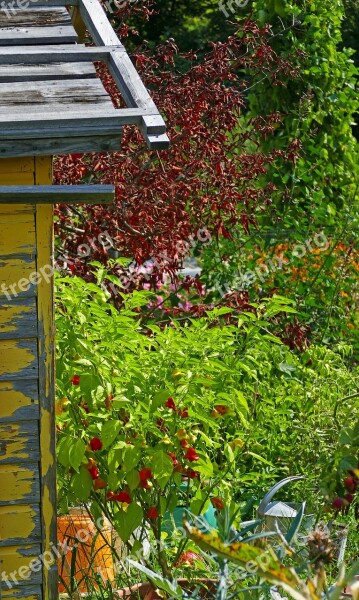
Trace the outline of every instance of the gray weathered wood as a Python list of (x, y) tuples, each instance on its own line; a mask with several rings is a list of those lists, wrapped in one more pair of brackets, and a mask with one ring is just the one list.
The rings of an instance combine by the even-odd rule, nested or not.
[(63, 104), (56, 112), (53, 108), (33, 107), (25, 114), (23, 109), (13, 108), (11, 114), (11, 123), (9, 127), (9, 115), (7, 111), (0, 107), (0, 140), (35, 138), (39, 135), (41, 137), (61, 137), (70, 135), (74, 137), (79, 136), (87, 136), (95, 133), (99, 134), (114, 135), (121, 132), (123, 125), (140, 124), (144, 110), (131, 108), (117, 109), (110, 107), (99, 109), (96, 104), (84, 106), (80, 112), (71, 104)]
[[(36, 303), (35, 298), (28, 298), (24, 299), (14, 298), (10, 301), (1, 301), (0, 308), (0, 339), (11, 339), (32, 338), (37, 336), (37, 322)], [(0, 388), (0, 399), (1, 397), (1, 386)], [(1, 414), (1, 405), (0, 407), (0, 416)]]
[(59, 63), (28, 65), (12, 65), (11, 69), (6, 65), (0, 65), (0, 83), (15, 82), (27, 82), (52, 80), (75, 79), (81, 81), (84, 79), (92, 79), (96, 77), (96, 71), (94, 67), (90, 62), (86, 63)]
[(81, 16), (94, 42), (98, 46), (119, 46), (124, 48), (114, 31), (108, 19), (104, 10), (98, 0), (81, 0), (79, 4), (79, 8)]
[[(40, 508), (39, 504), (17, 504), (19, 505), (0, 506), (0, 546), (15, 546), (21, 544), (25, 545), (33, 543), (41, 543), (41, 537)], [(6, 533), (11, 528), (12, 538), (5, 537)]]
[(26, 156), (61, 155), (65, 155), (73, 153), (100, 152), (106, 152), (119, 151), (121, 145), (122, 129), (120, 126), (117, 132), (107, 136), (101, 135), (102, 131), (97, 129), (93, 134), (86, 137), (70, 137), (71, 131), (63, 137), (53, 138), (43, 138), (0, 141), (0, 157), (22, 157)]
[(150, 149), (155, 150), (164, 150), (169, 148), (170, 142), (169, 138), (167, 134), (163, 134), (159, 135), (147, 135), (147, 142)]
[[(20, 587), (13, 584), (11, 588), (7, 586), (8, 585), (4, 581), (2, 591), (2, 600), (22, 600), (26, 599), (37, 600), (42, 600), (43, 596), (42, 591), (42, 585), (33, 585), (29, 582), (25, 583)], [(11, 583), (9, 580), (9, 586)]]
[(31, 504), (40, 503), (41, 499), (40, 494), (40, 484), (39, 467), (37, 463), (30, 463), (28, 466), (0, 465), (0, 475), (2, 483), (0, 487), (0, 506), (8, 506), (26, 503)]
[[(13, 572), (18, 570), (22, 565), (29, 564), (32, 560), (37, 561), (42, 552), (41, 544), (30, 544), (28, 545), (10, 546), (0, 547), (0, 563), (3, 573), (9, 575)], [(17, 579), (15, 572), (14, 575), (17, 589), (21, 590), (22, 594), (15, 595), (12, 588), (7, 596), (7, 586), (4, 579), (2, 586), (2, 600), (12, 600), (14, 597), (28, 600), (32, 598), (28, 594), (28, 590), (38, 589), (42, 582), (42, 570), (31, 573), (31, 581), (25, 577), (21, 577), (19, 573)]]
[[(38, 376), (38, 352), (36, 339), (19, 340), (0, 340), (0, 381), (5, 381), (29, 378), (32, 379)], [(2, 436), (0, 434), (0, 441)]]
[(39, 394), (38, 387), (38, 383), (36, 379), (26, 379), (23, 381), (8, 381), (0, 383), (0, 422), (7, 423), (22, 421), (31, 421), (38, 420), (40, 416), (38, 398)]
[(29, 281), (32, 276), (37, 272), (36, 269), (35, 259), (33, 255), (22, 254), (24, 255), (17, 254), (13, 256), (0, 257), (0, 300), (10, 300), (14, 297), (22, 298), (27, 297), (36, 296), (37, 288), (35, 285), (31, 285), (25, 289), (19, 287), (19, 283), (23, 280)]
[(26, 421), (13, 424), (0, 422), (0, 465), (7, 464), (19, 465), (23, 466), (40, 460), (39, 429), (39, 421)]
[[(37, 3), (38, 7), (42, 7), (46, 8), (53, 7), (76, 6), (79, 4), (79, 0), (39, 0)], [(14, 9), (14, 0), (1, 0), (1, 7), (10, 7), (10, 10)], [(22, 3), (24, 8), (31, 6), (33, 0), (18, 0), (18, 4), (21, 9)]]
[[(143, 117), (141, 124), (141, 129), (146, 137), (149, 133), (158, 135), (166, 132), (166, 125), (155, 104), (149, 94), (132, 62), (126, 52), (122, 52), (112, 51), (108, 58), (108, 64), (110, 71), (116, 82), (128, 107), (137, 107), (152, 110), (153, 114), (151, 117)], [(79, 6), (81, 15), (94, 41), (97, 45), (110, 46), (115, 46), (120, 43), (103, 9), (98, 0), (81, 0)], [(164, 145), (165, 140), (161, 141)]]
[(71, 18), (65, 7), (39, 7), (30, 4), (28, 8), (18, 8), (15, 3), (15, 7), (10, 7), (2, 6), (2, 10), (0, 10), (0, 46), (44, 44), (52, 44), (77, 43), (77, 34), (71, 22)]
[(25, 44), (29, 45), (44, 44), (52, 44), (57, 42), (68, 43), (72, 43), (76, 41), (78, 35), (74, 35), (72, 27), (61, 26), (49, 28), (33, 27), (28, 31), (24, 28), (9, 28), (9, 30), (5, 32), (0, 30), (0, 46), (7, 46)]
[(40, 81), (36, 82), (21, 82), (3, 83), (0, 88), (0, 111), (12, 114), (17, 110), (23, 110), (31, 106), (31, 110), (36, 110), (39, 106), (41, 111), (46, 110), (56, 110), (62, 106), (72, 104), (74, 110), (78, 104), (85, 106), (89, 104), (98, 106), (99, 111), (103, 109), (105, 104), (111, 111), (114, 108), (109, 96), (98, 78), (87, 80), (52, 80), (44, 82)]
[[(17, 29), (24, 28), (29, 32), (33, 27), (38, 28), (40, 27), (46, 29), (51, 27), (64, 26), (72, 27), (71, 17), (65, 7), (52, 7), (38, 6), (38, 3), (28, 0), (28, 7), (20, 7), (15, 1), (12, 5), (1, 3), (0, 18), (0, 37), (10, 29), (15, 28), (15, 36)], [(75, 40), (69, 43), (75, 43)], [(65, 43), (61, 41), (57, 43)]]
[(18, 203), (20, 204), (29, 203), (52, 204), (58, 203), (75, 204), (91, 204), (112, 203), (114, 200), (114, 192), (115, 190), (113, 185), (52, 185), (50, 186), (42, 185), (36, 186), (0, 186), (0, 204)]
[(30, 65), (42, 63), (64, 62), (95, 61), (107, 61), (110, 53), (114, 49), (121, 54), (122, 49), (104, 46), (100, 47), (89, 47), (82, 45), (72, 45), (68, 45), (16, 46), (0, 47), (0, 64), (12, 65), (19, 64), (23, 64)]

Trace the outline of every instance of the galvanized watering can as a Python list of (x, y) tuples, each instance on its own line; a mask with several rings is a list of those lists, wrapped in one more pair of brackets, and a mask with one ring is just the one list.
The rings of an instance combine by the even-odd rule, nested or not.
[[(305, 479), (305, 476), (291, 476), (282, 480), (273, 486), (269, 492), (265, 495), (257, 510), (258, 517), (264, 520), (264, 530), (269, 531), (275, 531), (277, 527), (283, 534), (288, 531), (293, 520), (298, 514), (300, 510), (305, 513), (306, 502), (297, 503), (278, 501), (272, 501), (273, 498), (277, 491), (286, 485), (291, 482)], [(313, 521), (313, 515), (307, 515), (303, 520), (303, 529), (309, 530)]]

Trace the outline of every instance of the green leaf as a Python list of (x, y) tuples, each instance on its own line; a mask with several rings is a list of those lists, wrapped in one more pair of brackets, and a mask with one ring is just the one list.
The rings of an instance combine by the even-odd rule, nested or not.
[(136, 568), (141, 572), (145, 574), (148, 579), (153, 583), (153, 585), (168, 593), (172, 599), (183, 599), (183, 590), (177, 583), (175, 579), (173, 582), (166, 580), (159, 574), (149, 569), (143, 565), (131, 559), (128, 559), (128, 563)]
[(265, 551), (261, 548), (242, 542), (235, 542), (231, 544), (224, 543), (217, 534), (209, 533), (204, 533), (185, 522), (185, 528), (189, 537), (198, 544), (201, 549), (215, 554), (247, 569), (250, 564), (251, 572), (255, 573), (267, 581), (277, 584), (282, 585), (285, 590), (298, 600), (305, 597), (296, 590), (303, 585), (293, 569), (282, 565), (272, 550)]
[(226, 457), (229, 464), (233, 464), (233, 463), (235, 459), (234, 453), (231, 447), (228, 443), (226, 443), (224, 448), (224, 452), (225, 456)]
[(153, 455), (151, 462), (151, 469), (153, 474), (161, 489), (163, 490), (170, 478), (173, 472), (173, 464), (171, 459), (164, 451), (160, 450)]
[(138, 464), (140, 460), (141, 456), (141, 450), (138, 446), (127, 445), (123, 451), (123, 469), (126, 474), (133, 470)]
[(340, 469), (344, 471), (356, 469), (357, 465), (357, 459), (353, 456), (346, 456), (341, 460), (339, 465)]
[(152, 399), (151, 404), (151, 412), (154, 412), (158, 408), (164, 404), (168, 398), (169, 397), (171, 396), (171, 392), (169, 390), (165, 389), (156, 393)]
[(207, 476), (211, 477), (213, 474), (213, 466), (209, 458), (205, 457), (207, 459), (201, 458), (195, 464), (193, 468), (200, 473)]
[(138, 487), (140, 480), (139, 474), (137, 470), (132, 470), (126, 474), (126, 480), (129, 487), (131, 491), (132, 491)]
[(103, 444), (103, 448), (106, 449), (110, 447), (120, 432), (123, 425), (120, 421), (108, 421), (103, 425), (101, 433), (101, 437)]
[(67, 436), (60, 439), (58, 444), (57, 453), (59, 463), (66, 467), (66, 468), (70, 466), (70, 454), (74, 441), (72, 437)]
[(122, 541), (126, 543), (129, 539), (137, 527), (141, 525), (143, 517), (143, 512), (141, 506), (134, 502), (132, 502), (128, 507), (126, 511), (120, 509), (114, 518), (116, 531), (117, 531)]
[(86, 444), (82, 439), (78, 439), (73, 443), (69, 453), (69, 463), (77, 472), (84, 459), (86, 451)]
[(76, 473), (72, 478), (71, 483), (71, 487), (77, 499), (83, 502), (87, 502), (88, 499), (93, 488), (93, 481), (86, 467), (81, 467), (79, 473)]

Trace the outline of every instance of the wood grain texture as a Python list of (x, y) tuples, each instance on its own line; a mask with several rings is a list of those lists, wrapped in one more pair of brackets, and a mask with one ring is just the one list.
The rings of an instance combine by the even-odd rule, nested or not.
[[(81, 61), (107, 61), (110, 54), (114, 48), (110, 46), (104, 46), (90, 47), (78, 44), (77, 45), (55, 44), (47, 44), (49, 45), (29, 46), (24, 45), (0, 47), (0, 64), (5, 65), (19, 65), (23, 64), (27, 65), (46, 64), (57, 62), (73, 62), (77, 63)], [(116, 51), (121, 52), (121, 48), (116, 47)]]
[(36, 302), (34, 297), (20, 299), (18, 298), (14, 298), (10, 301), (2, 301), (0, 304), (0, 340), (4, 339), (33, 338), (37, 336), (37, 321)]
[[(78, 203), (87, 204), (113, 203), (115, 188), (111, 185), (54, 185), (44, 186), (40, 185), (34, 186), (0, 186), (0, 203), (33, 203), (52, 204), (59, 203), (74, 204)], [(17, 244), (20, 249), (26, 244), (22, 239), (23, 233), (19, 233), (18, 237), (20, 240)], [(0, 217), (0, 253), (1, 255), (2, 242), (1, 233), (2, 227), (1, 214)], [(4, 222), (4, 231), (9, 229), (9, 220), (7, 217)], [(5, 250), (9, 242), (6, 237), (4, 241), (3, 248)], [(35, 226), (33, 222), (33, 244), (35, 244)], [(28, 215), (24, 214), (21, 219), (25, 220)], [(31, 237), (29, 232), (28, 234), (29, 238)], [(11, 239), (10, 233), (8, 236)]]
[[(24, 297), (35, 296), (37, 292), (37, 286), (30, 281), (35, 281), (36, 267), (34, 256), (26, 254), (0, 258), (0, 300), (4, 299), (10, 300), (14, 297)], [(45, 270), (43, 275), (46, 276)]]
[(98, 152), (108, 152), (119, 151), (121, 146), (122, 132), (122, 126), (113, 129), (109, 135), (103, 135), (103, 129), (98, 128), (90, 134), (87, 129), (88, 135), (72, 137), (70, 131), (64, 137), (50, 138), (39, 138), (4, 141), (0, 141), (0, 157), (9, 157), (42, 156), (45, 152), (49, 154), (64, 155), (75, 153)]
[(0, 422), (0, 465), (9, 464), (24, 466), (25, 464), (32, 463), (40, 460), (39, 425), (39, 421), (25, 421), (16, 423), (4, 423)]
[[(12, 546), (6, 547), (0, 547), (0, 565), (2, 572), (8, 575), (10, 584), (12, 580), (16, 584), (15, 587), (22, 588), (25, 593), (28, 588), (41, 585), (42, 572), (33, 572), (29, 582), (30, 568), (21, 570), (21, 567), (28, 567), (32, 561), (37, 561), (41, 553), (41, 548), (39, 544), (27, 544), (25, 545)], [(6, 583), (3, 581), (2, 592), (7, 588)], [(10, 577), (12, 573), (14, 577)]]
[(16, 6), (11, 8), (2, 6), (0, 13), (0, 46), (39, 44), (52, 44), (77, 43), (77, 35), (72, 25), (70, 16), (67, 10), (63, 7), (54, 7), (50, 8), (29, 6), (28, 8), (18, 8)]
[[(2, 600), (42, 600), (42, 586), (34, 586), (30, 584), (23, 584), (20, 588), (13, 584), (10, 589), (4, 581), (2, 589)], [(9, 585), (11, 585), (11, 581), (9, 581)]]
[[(7, 214), (3, 216), (0, 212), (0, 256), (20, 254), (27, 254), (32, 255), (35, 251), (35, 221), (34, 214), (22, 213), (11, 215)], [(5, 189), (13, 189), (13, 186), (6, 186)], [(5, 188), (0, 187), (0, 190)], [(24, 198), (22, 204), (25, 200)]]
[(38, 420), (40, 416), (38, 397), (39, 396), (37, 379), (20, 381), (0, 381), (0, 421), (3, 423), (34, 420)]
[(85, 105), (92, 104), (105, 105), (113, 108), (113, 106), (109, 96), (102, 85), (99, 79), (71, 80), (57, 80), (30, 82), (21, 82), (3, 83), (0, 88), (0, 110), (6, 109), (10, 111), (31, 106), (33, 108), (38, 107), (40, 108), (47, 107), (51, 110), (55, 110), (57, 106), (73, 104), (75, 109), (77, 104)]
[[(38, 333), (39, 380), (40, 426), (41, 472), (41, 496), (42, 500), (41, 509), (42, 547), (44, 553), (50, 553), (52, 548), (57, 542), (56, 484), (55, 409), (55, 337), (54, 296), (53, 281), (43, 281), (39, 284), (38, 293)], [(54, 240), (53, 235), (53, 206), (38, 204), (36, 208), (37, 262), (37, 268), (41, 269), (44, 265), (50, 265), (52, 260)], [(43, 595), (46, 600), (57, 597), (58, 587), (58, 580), (57, 561), (48, 569), (43, 569)], [(52, 157), (40, 157), (35, 159), (35, 185), (50, 185), (52, 181)]]
[(47, 81), (56, 79), (57, 81), (64, 80), (92, 79), (96, 78), (96, 71), (92, 63), (61, 63), (57, 62), (50, 64), (22, 65), (13, 65), (11, 69), (6, 65), (0, 65), (0, 83), (19, 82)]
[(2, 483), (0, 487), (0, 506), (7, 506), (21, 504), (35, 504), (39, 505), (41, 500), (40, 495), (40, 490), (39, 471), (37, 463), (29, 463), (26, 467), (18, 465), (0, 465), (0, 476)]
[(37, 343), (35, 339), (29, 340), (17, 339), (19, 340), (0, 340), (0, 381), (4, 381), (28, 378), (32, 379), (38, 376), (38, 356)]
[(117, 46), (124, 49), (121, 43), (108, 20), (105, 12), (98, 0), (81, 0), (79, 4), (79, 10), (82, 18), (95, 44), (99, 46)]
[(0, 506), (0, 546), (9, 546), (22, 544), (37, 543), (41, 543), (40, 508), (38, 504), (19, 504), (8, 506)]
[(26, 173), (30, 174), (32, 183), (34, 180), (34, 158), (22, 158), (15, 161), (11, 159), (6, 159), (0, 160), (0, 182), (3, 183), (2, 178), (4, 175), (7, 176), (13, 173), (14, 179), (13, 183), (16, 184), (18, 174), (22, 173)]

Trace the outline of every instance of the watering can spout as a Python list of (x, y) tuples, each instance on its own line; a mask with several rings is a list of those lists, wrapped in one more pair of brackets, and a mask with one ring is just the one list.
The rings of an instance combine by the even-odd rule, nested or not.
[(263, 518), (266, 516), (268, 507), (270, 502), (279, 489), (280, 489), (288, 483), (295, 481), (301, 480), (305, 479), (305, 476), (289, 476), (276, 484), (272, 487), (264, 497), (259, 506), (257, 512), (259, 518)]

